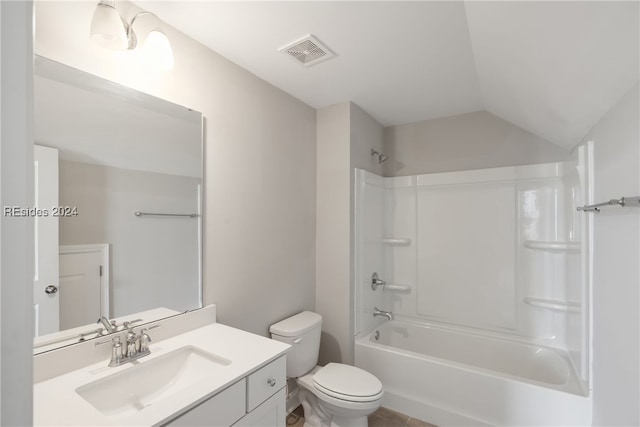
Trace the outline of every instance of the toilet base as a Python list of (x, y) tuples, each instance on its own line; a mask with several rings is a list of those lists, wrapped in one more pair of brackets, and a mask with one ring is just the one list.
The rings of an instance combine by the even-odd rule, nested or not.
[(366, 416), (362, 416), (354, 418), (347, 418), (334, 415), (323, 419), (317, 416), (313, 411), (305, 410), (304, 415), (304, 427), (368, 427), (368, 419)]
[(330, 425), (324, 424), (316, 424), (307, 422), (306, 417), (303, 427), (368, 427), (368, 421), (367, 417), (361, 417), (356, 419), (342, 420), (332, 420)]
[[(314, 388), (312, 380), (313, 375), (321, 367), (316, 367), (311, 373), (297, 379), (298, 391), (298, 396), (304, 410), (304, 416), (305, 420), (304, 427), (368, 427), (368, 416), (381, 406), (382, 402), (382, 396), (375, 401), (369, 402), (345, 402), (323, 394)], [(322, 398), (317, 395), (320, 394)]]
[(303, 427), (368, 427), (368, 417), (361, 415), (353, 417), (348, 417), (332, 414), (326, 411), (321, 402), (308, 390), (302, 388), (300, 391), (300, 398), (303, 406), (305, 423)]

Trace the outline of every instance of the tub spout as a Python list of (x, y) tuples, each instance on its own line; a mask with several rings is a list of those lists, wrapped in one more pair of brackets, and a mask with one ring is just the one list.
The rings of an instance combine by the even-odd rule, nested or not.
[(388, 311), (384, 311), (380, 310), (376, 307), (374, 309), (373, 315), (374, 317), (378, 316), (382, 316), (386, 317), (390, 320), (393, 320), (393, 315), (392, 313)]

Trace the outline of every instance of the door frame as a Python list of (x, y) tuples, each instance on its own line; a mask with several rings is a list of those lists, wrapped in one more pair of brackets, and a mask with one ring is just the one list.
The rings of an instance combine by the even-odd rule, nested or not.
[(34, 294), (33, 298), (34, 336), (59, 332), (59, 294), (55, 293), (44, 295), (45, 288), (50, 285), (59, 288), (59, 218), (51, 212), (51, 208), (57, 206), (59, 201), (59, 153), (57, 148), (50, 147), (33, 144), (34, 207), (42, 210), (42, 215), (36, 214), (34, 220), (34, 265), (33, 276)]
[(100, 277), (100, 316), (104, 316), (110, 319), (110, 282), (109, 277), (110, 267), (109, 244), (105, 243), (103, 244), (62, 245), (59, 246), (59, 254), (62, 255), (78, 254), (99, 252), (101, 256), (102, 273)]

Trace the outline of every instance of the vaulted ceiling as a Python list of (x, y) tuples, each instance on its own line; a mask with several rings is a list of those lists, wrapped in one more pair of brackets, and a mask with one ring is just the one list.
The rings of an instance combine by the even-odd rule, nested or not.
[[(588, 131), (639, 79), (639, 3), (606, 1), (562, 2), (399, 1), (307, 2), (137, 1), (140, 6), (157, 14), (161, 19), (263, 79), (315, 108), (349, 100), (357, 104), (385, 126), (401, 124), (481, 110), (486, 110), (558, 145), (569, 148), (576, 144)], [(335, 53), (336, 57), (307, 68), (281, 53), (277, 49), (311, 33)]]

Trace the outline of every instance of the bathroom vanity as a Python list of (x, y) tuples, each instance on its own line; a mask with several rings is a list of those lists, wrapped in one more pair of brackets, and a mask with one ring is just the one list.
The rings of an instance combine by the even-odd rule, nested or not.
[[(165, 319), (159, 327), (148, 332), (152, 339), (149, 355), (116, 367), (108, 367), (112, 347), (111, 342), (99, 345), (97, 340), (35, 356), (34, 425), (87, 425), (186, 426), (201, 425), (224, 426), (285, 426), (286, 353), (288, 345), (218, 323), (205, 323), (208, 307), (192, 315), (200, 326), (187, 331), (194, 323), (189, 324), (189, 314), (173, 319)], [(88, 359), (90, 365), (78, 366)], [(59, 363), (67, 366), (60, 369)]]

